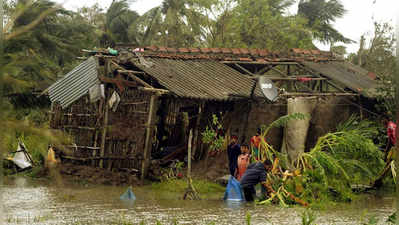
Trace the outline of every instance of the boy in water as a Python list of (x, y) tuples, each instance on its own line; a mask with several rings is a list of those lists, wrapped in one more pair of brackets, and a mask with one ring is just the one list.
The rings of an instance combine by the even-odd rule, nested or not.
[(246, 170), (248, 165), (249, 165), (250, 153), (250, 152), (249, 148), (247, 144), (243, 144), (242, 146), (241, 144), (241, 153), (238, 157), (237, 162), (237, 167), (238, 169), (236, 173), (236, 179), (240, 181)]
[(230, 173), (234, 177), (237, 169), (237, 159), (238, 157), (241, 153), (240, 146), (238, 143), (238, 138), (236, 135), (232, 135), (231, 138), (231, 142), (228, 146), (227, 151), (229, 163), (229, 167)]

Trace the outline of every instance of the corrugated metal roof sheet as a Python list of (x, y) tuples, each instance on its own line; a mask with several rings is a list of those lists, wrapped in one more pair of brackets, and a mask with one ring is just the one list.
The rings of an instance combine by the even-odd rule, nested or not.
[(356, 92), (368, 97), (372, 97), (375, 96), (376, 88), (378, 85), (377, 81), (373, 80), (368, 74), (369, 72), (360, 67), (346, 62), (332, 61), (330, 62), (317, 62), (319, 63), (311, 62), (300, 62), (304, 65), (314, 70), (331, 79), (335, 82), (342, 84), (347, 87)]
[[(178, 96), (183, 97), (220, 100), (230, 100), (236, 97), (250, 97), (253, 86), (255, 81), (242, 75), (241, 73), (221, 63), (210, 60), (183, 60), (160, 58), (145, 58), (155, 64), (151, 67), (144, 66), (139, 63), (135, 63), (138, 67), (153, 77), (163, 86)], [(253, 96), (258, 97), (262, 96), (259, 86), (257, 87)]]
[(52, 102), (59, 102), (62, 107), (65, 108), (78, 99), (87, 93), (89, 89), (95, 85), (101, 83), (98, 79), (97, 64), (97, 60), (93, 57), (91, 57), (76, 67), (62, 78), (57, 81), (49, 87), (49, 97)]

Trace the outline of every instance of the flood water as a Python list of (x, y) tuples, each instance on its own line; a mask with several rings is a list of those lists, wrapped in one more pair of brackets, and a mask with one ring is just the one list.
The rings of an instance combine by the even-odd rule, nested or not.
[[(133, 187), (137, 200), (132, 204), (120, 201), (119, 197), (127, 188), (123, 187), (82, 185), (73, 185), (55, 186), (43, 181), (33, 181), (23, 177), (7, 180), (2, 192), (6, 222), (6, 224), (117, 224), (122, 221), (137, 224), (143, 221), (147, 224), (156, 224), (157, 220), (164, 224), (172, 224), (176, 221), (180, 224), (209, 224), (213, 222), (217, 225), (239, 225), (246, 224), (246, 215), (248, 211), (251, 216), (251, 224), (301, 224), (301, 215), (305, 209), (300, 207), (286, 208), (281, 208), (277, 206), (256, 206), (252, 204), (230, 204), (217, 199), (213, 200), (190, 201), (176, 200), (176, 196), (172, 193), (165, 196), (159, 196), (151, 190), (151, 186)], [(359, 224), (367, 222), (371, 216), (377, 218), (380, 224), (386, 224), (386, 218), (395, 211), (393, 194), (381, 193), (373, 194), (364, 194), (352, 203), (335, 205), (323, 210), (314, 211), (317, 217), (316, 224)]]

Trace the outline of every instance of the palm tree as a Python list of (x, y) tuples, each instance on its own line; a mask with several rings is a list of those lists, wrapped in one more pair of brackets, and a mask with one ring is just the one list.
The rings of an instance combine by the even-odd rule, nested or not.
[[(129, 26), (133, 23), (140, 17), (138, 13), (129, 9), (128, 0), (113, 0), (105, 15), (105, 28), (103, 37), (107, 36), (114, 42), (121, 42), (125, 43), (129, 42), (128, 30)], [(108, 46), (103, 46), (106, 47)]]
[(343, 6), (339, 0), (300, 0), (298, 8), (298, 15), (302, 16), (308, 20), (308, 24), (309, 28), (313, 29), (313, 36), (317, 39), (324, 43), (328, 43), (332, 44), (336, 42), (351, 43), (353, 41), (345, 37), (334, 28), (332, 24), (338, 18), (342, 17), (346, 11)]
[(146, 13), (134, 24), (130, 28), (130, 38), (133, 39), (139, 40), (140, 44), (149, 44), (162, 45), (171, 47), (196, 46), (204, 33), (204, 29), (203, 25), (207, 19), (201, 11), (205, 8), (209, 8), (214, 0), (201, 1), (195, 0), (164, 0), (161, 6), (156, 7), (150, 10)]
[(91, 47), (95, 42), (96, 38), (91, 31), (94, 30), (92, 26), (82, 21), (79, 15), (70, 11), (66, 10), (47, 0), (28, 1), (19, 0), (11, 10), (19, 15), (7, 25), (8, 30), (5, 36), (4, 49), (5, 54), (10, 61), (13, 60), (15, 65), (19, 72), (13, 73), (13, 78), (29, 83), (30, 88), (36, 86), (40, 83), (43, 85), (47, 84), (56, 79), (56, 75), (65, 67), (72, 66), (76, 61), (76, 56), (80, 56), (80, 50), (85, 47)]

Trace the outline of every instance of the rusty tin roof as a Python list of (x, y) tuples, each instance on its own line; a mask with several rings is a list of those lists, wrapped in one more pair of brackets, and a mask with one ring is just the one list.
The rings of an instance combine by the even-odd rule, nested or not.
[[(156, 79), (159, 83), (161, 85), (178, 96), (183, 97), (204, 99), (213, 100), (232, 100), (238, 98), (247, 98), (251, 97), (251, 93), (256, 81), (244, 76), (237, 71), (219, 62), (212, 60), (187, 60), (164, 58), (153, 58), (145, 57), (146, 60), (153, 63), (152, 67), (147, 67), (137, 62), (135, 65)], [(256, 87), (254, 93), (254, 97), (258, 97), (262, 96), (261, 92), (259, 87)]]
[(321, 62), (317, 63), (313, 62), (302, 62), (302, 64), (316, 72), (322, 75), (331, 79), (335, 82), (340, 84), (358, 93), (367, 97), (374, 97), (376, 93), (376, 89), (378, 85), (377, 81), (372, 77), (368, 71), (360, 67), (347, 62), (333, 61), (329, 62)]

